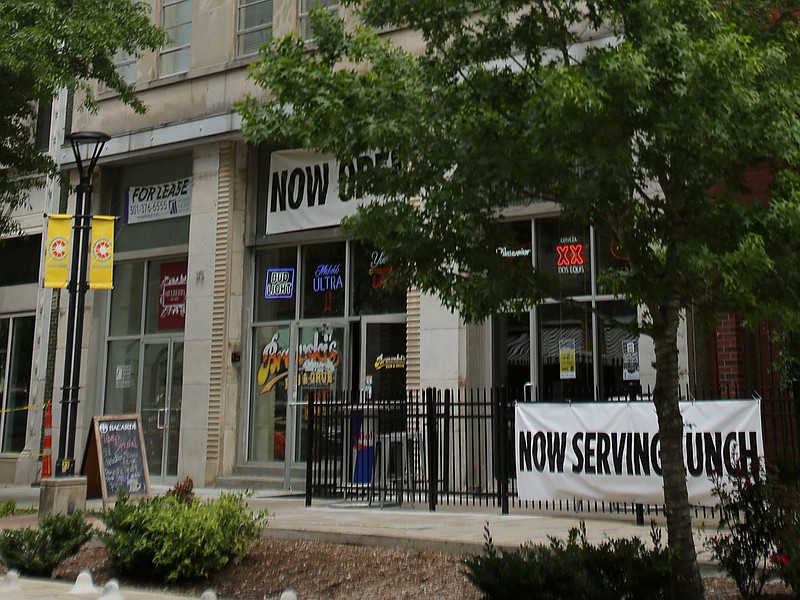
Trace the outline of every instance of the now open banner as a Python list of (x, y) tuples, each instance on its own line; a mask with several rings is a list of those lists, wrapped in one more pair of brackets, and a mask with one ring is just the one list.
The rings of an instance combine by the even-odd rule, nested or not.
[(342, 199), (339, 192), (339, 180), (372, 168), (376, 165), (393, 164), (389, 153), (370, 153), (359, 156), (347, 163), (340, 163), (332, 155), (320, 154), (299, 150), (274, 151), (271, 155), (266, 201), (267, 205), (266, 235), (340, 225), (343, 217), (354, 214), (358, 206), (373, 201), (370, 197)]
[[(517, 403), (515, 411), (515, 456), (519, 499), (546, 500), (585, 499), (653, 504), (663, 504), (664, 500), (658, 424), (654, 405), (650, 402), (574, 403)], [(679, 403), (684, 423), (684, 455), (690, 504), (716, 505), (712, 492), (712, 476), (717, 475), (725, 477), (736, 472), (743, 464), (749, 467), (764, 457), (760, 402), (754, 400), (704, 401)]]

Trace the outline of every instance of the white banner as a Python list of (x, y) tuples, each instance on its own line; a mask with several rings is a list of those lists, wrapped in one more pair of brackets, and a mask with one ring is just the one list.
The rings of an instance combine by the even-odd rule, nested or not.
[(176, 181), (146, 186), (133, 186), (128, 189), (126, 195), (126, 203), (125, 222), (131, 224), (180, 217), (189, 215), (191, 211), (192, 178), (188, 177)]
[[(550, 403), (517, 403), (515, 414), (515, 449), (518, 490), (520, 499), (540, 500), (587, 499), (611, 501), (663, 504), (664, 500), (657, 418), (654, 405), (649, 402), (574, 404)], [(724, 477), (736, 470), (741, 459), (752, 465), (764, 456), (759, 402), (751, 400), (735, 401), (705, 401), (679, 403), (684, 422), (684, 453), (690, 504), (714, 505), (711, 477), (716, 472)]]
[(337, 226), (343, 217), (354, 214), (358, 206), (370, 202), (375, 198), (356, 198), (346, 201), (339, 197), (339, 176), (369, 169), (377, 163), (391, 162), (388, 155), (377, 153), (360, 156), (350, 163), (338, 163), (333, 156), (297, 150), (274, 151), (271, 155), (266, 202), (267, 206), (266, 234), (271, 234), (333, 226)]

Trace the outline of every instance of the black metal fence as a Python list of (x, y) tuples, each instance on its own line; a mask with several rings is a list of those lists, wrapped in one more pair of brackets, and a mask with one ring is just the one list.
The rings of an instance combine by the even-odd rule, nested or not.
[[(472, 390), (414, 390), (383, 398), (367, 398), (362, 395), (345, 393), (325, 396), (325, 402), (310, 401), (308, 408), (306, 503), (311, 504), (313, 498), (337, 499), (374, 505), (405, 504), (426, 506), (432, 511), (441, 506), (493, 507), (505, 514), (513, 510), (541, 510), (618, 513), (635, 515), (640, 522), (646, 514), (660, 513), (662, 507), (588, 500), (525, 501), (518, 498), (514, 457), (514, 403), (531, 397), (530, 391), (489, 388)], [(797, 483), (800, 470), (800, 401), (790, 397), (761, 398), (765, 452), (768, 463), (778, 466), (783, 478)], [(682, 394), (682, 398), (728, 399), (753, 397), (752, 392), (719, 389), (707, 394)], [(647, 401), (650, 394), (646, 391), (626, 398)]]

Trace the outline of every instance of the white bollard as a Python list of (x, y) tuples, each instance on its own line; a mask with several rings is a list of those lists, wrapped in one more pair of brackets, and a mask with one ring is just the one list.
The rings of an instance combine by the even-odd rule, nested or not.
[(6, 574), (0, 583), (0, 591), (20, 591), (21, 587), (19, 581), (19, 572), (14, 569), (10, 569)]
[(286, 589), (288, 590), (283, 591), (280, 597), (280, 600), (297, 600), (297, 596), (294, 590), (290, 589)]
[(68, 593), (72, 595), (96, 593), (97, 591), (93, 584), (91, 574), (89, 570), (83, 569), (77, 577), (74, 585)]
[(212, 589), (208, 589), (204, 591), (200, 597), (200, 600), (217, 600), (217, 596), (214, 590)]
[(115, 579), (110, 579), (105, 585), (99, 598), (102, 600), (123, 600), (123, 597), (120, 591), (118, 581)]

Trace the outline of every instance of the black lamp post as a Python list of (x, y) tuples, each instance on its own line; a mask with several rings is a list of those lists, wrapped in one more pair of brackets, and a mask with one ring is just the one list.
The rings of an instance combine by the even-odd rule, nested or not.
[(110, 136), (103, 132), (74, 132), (67, 137), (71, 144), (79, 173), (80, 181), (76, 188), (77, 198), (73, 226), (72, 260), (70, 273), (68, 315), (66, 338), (66, 349), (62, 392), (59, 449), (56, 467), (56, 476), (75, 476), (75, 461), (74, 457), (81, 359), (85, 296), (88, 285), (87, 273), (91, 220), (92, 175), (101, 152)]

